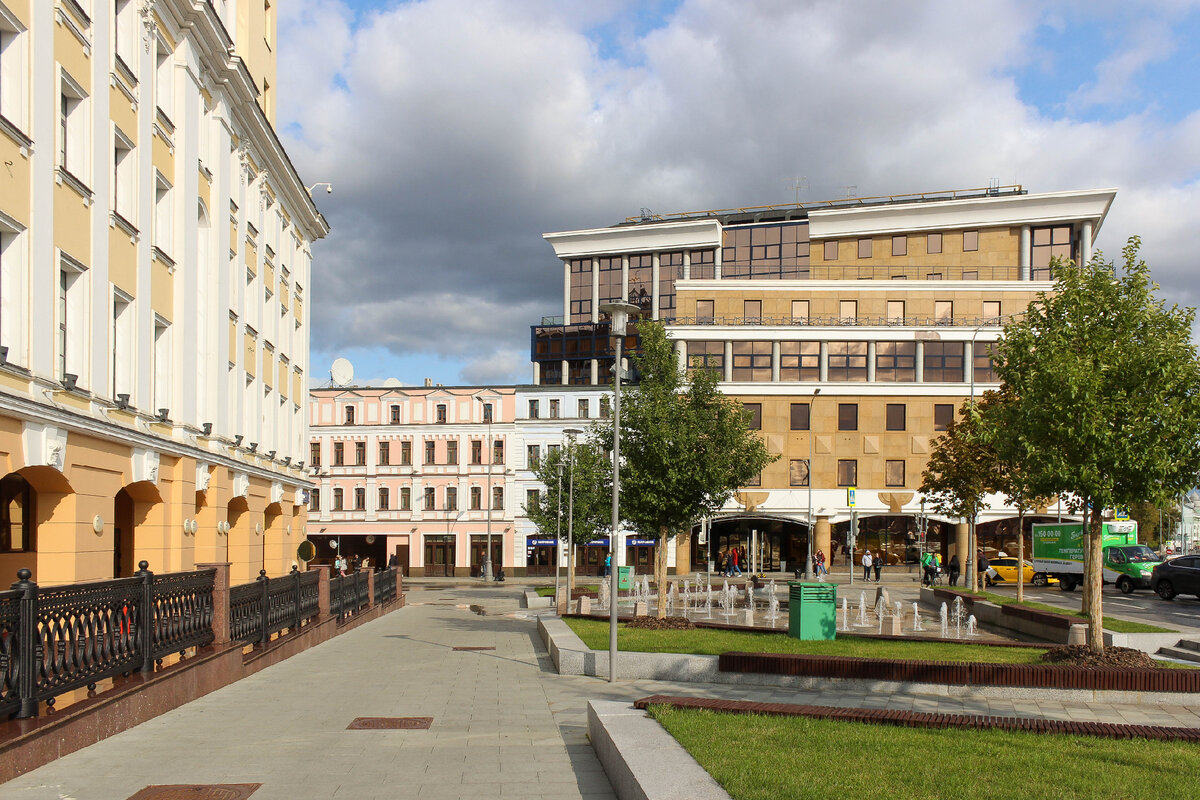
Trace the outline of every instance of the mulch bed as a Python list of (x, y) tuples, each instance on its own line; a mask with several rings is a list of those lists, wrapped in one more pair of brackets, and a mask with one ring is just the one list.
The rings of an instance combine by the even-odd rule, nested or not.
[(1072, 645), (1052, 648), (1043, 657), (1044, 662), (1088, 669), (1111, 668), (1134, 669), (1160, 669), (1161, 665), (1143, 651), (1125, 647), (1109, 646), (1105, 648), (1102, 654), (1093, 653), (1087, 645)]
[(648, 616), (637, 616), (625, 623), (627, 628), (639, 628), (653, 630), (691, 630), (697, 627), (692, 621), (685, 617), (666, 617), (662, 619)]

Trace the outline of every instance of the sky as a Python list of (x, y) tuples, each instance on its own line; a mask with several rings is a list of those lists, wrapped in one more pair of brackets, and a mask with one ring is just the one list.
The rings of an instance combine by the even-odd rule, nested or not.
[(1128, 236), (1140, 235), (1143, 254), (1168, 301), (1194, 307), (1200, 172), (1200, 1), (1122, 2), (948, 2), (729, 0), (291, 0), (279, 4), (279, 132), (304, 182), (330, 181), (334, 191), (314, 198), (333, 230), (313, 248), (311, 373), (315, 385), (327, 385), (329, 364), (339, 356), (354, 362), (356, 384), (395, 378), (406, 384), (529, 383), (530, 326), (561, 312), (561, 266), (542, 233), (613, 225), (644, 208), (661, 213), (785, 202), (1019, 184), (1032, 192), (1115, 187), (1119, 193), (1096, 243), (1109, 257), (1117, 257)]

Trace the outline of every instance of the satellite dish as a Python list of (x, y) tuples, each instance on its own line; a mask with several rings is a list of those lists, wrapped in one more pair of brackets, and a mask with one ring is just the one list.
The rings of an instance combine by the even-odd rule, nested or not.
[(333, 383), (340, 386), (347, 386), (353, 379), (354, 373), (353, 366), (349, 360), (340, 356), (333, 363), (331, 367), (330, 373)]
[(393, 377), (389, 377), (383, 381), (383, 387), (394, 388), (402, 387), (403, 383), (398, 379)]

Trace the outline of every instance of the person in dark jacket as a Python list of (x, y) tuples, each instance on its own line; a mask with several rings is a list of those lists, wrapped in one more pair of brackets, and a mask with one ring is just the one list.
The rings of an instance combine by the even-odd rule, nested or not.
[(957, 553), (951, 557), (948, 568), (949, 578), (949, 582), (951, 586), (956, 586), (961, 570)]

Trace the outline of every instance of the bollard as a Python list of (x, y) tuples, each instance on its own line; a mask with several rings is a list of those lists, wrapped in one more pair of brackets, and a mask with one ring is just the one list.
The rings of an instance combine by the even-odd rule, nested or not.
[(138, 563), (139, 570), (133, 575), (142, 579), (141, 606), (137, 613), (137, 626), (142, 662), (140, 671), (145, 673), (154, 671), (153, 647), (154, 612), (153, 603), (153, 573), (148, 570), (148, 562), (143, 560)]

